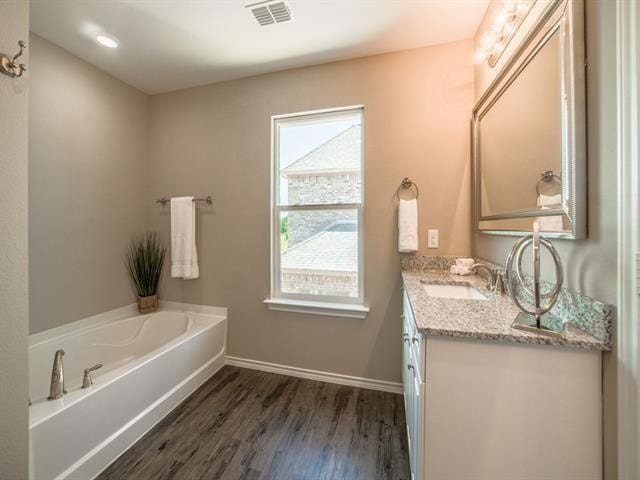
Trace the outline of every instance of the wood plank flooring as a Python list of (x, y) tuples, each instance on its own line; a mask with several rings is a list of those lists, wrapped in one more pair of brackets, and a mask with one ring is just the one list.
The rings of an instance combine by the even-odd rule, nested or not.
[(170, 479), (281, 480), (405, 480), (410, 479), (406, 439), (406, 430), (402, 395), (343, 386), (226, 366), (210, 379), (103, 472), (98, 480), (166, 480)]

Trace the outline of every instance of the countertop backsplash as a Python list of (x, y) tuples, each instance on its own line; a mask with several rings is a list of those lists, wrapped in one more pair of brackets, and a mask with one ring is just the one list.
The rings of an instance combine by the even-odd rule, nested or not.
[[(613, 316), (614, 309), (612, 305), (597, 300), (582, 294), (563, 287), (555, 304), (550, 311), (551, 314), (577, 327), (604, 342), (611, 343)], [(553, 288), (554, 283), (542, 280), (541, 285), (542, 292), (548, 292)], [(533, 291), (533, 277), (524, 273), (523, 277), (528, 288)], [(533, 298), (523, 288), (520, 293), (525, 301), (529, 304), (533, 304)], [(478, 259), (478, 261), (485, 263), (492, 267), (504, 270), (503, 266), (492, 263), (483, 259)]]

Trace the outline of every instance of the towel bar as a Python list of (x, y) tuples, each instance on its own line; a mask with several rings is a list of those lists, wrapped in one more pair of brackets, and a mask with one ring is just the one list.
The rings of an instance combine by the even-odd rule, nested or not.
[[(212, 198), (210, 195), (206, 197), (194, 198), (193, 201), (196, 202), (204, 202), (208, 204), (208, 205), (212, 205), (213, 201), (212, 202)], [(171, 200), (172, 199), (165, 197), (163, 197), (155, 201), (155, 203), (160, 203), (162, 206), (166, 206)]]

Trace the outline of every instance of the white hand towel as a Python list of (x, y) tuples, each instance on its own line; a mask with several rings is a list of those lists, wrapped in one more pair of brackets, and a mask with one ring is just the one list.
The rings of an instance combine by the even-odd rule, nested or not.
[(417, 200), (415, 199), (408, 200), (400, 199), (398, 211), (398, 227), (399, 231), (398, 240), (398, 246), (399, 252), (405, 253), (412, 252), (416, 252), (418, 249), (418, 221)]
[(473, 273), (468, 267), (457, 265), (452, 265), (450, 268), (450, 272), (451, 274), (464, 276), (473, 274)]
[(192, 197), (177, 197), (171, 199), (171, 275), (175, 278), (194, 279), (199, 277), (199, 273), (198, 260), (196, 246), (196, 218), (195, 203)]
[(476, 262), (473, 258), (457, 258), (456, 261), (456, 266), (469, 268), (470, 267)]
[[(563, 216), (548, 216), (546, 217), (538, 217), (539, 227), (541, 231), (564, 231)], [(561, 194), (553, 195), (547, 195), (539, 194), (537, 200), (537, 204), (541, 210), (545, 210), (553, 208), (561, 208)]]

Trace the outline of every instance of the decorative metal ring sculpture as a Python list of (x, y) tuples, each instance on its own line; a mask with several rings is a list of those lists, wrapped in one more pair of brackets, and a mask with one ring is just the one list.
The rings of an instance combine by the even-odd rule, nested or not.
[[(534, 235), (527, 235), (516, 242), (509, 255), (507, 261), (506, 270), (508, 289), (511, 297), (520, 310), (534, 317), (539, 321), (540, 317), (551, 310), (559, 295), (564, 280), (562, 264), (558, 253), (552, 244), (546, 239), (538, 237), (539, 246), (535, 242)], [(543, 246), (549, 251), (554, 261), (556, 282), (552, 290), (544, 294), (540, 294), (540, 282), (539, 278), (540, 260), (540, 254), (539, 245)], [(534, 252), (534, 286), (533, 290), (527, 287), (522, 274), (522, 258), (525, 250), (531, 244), (533, 244)], [(534, 298), (534, 310), (527, 309), (518, 297), (516, 288), (518, 285), (528, 294)], [(545, 302), (544, 306), (542, 303), (543, 299)]]

